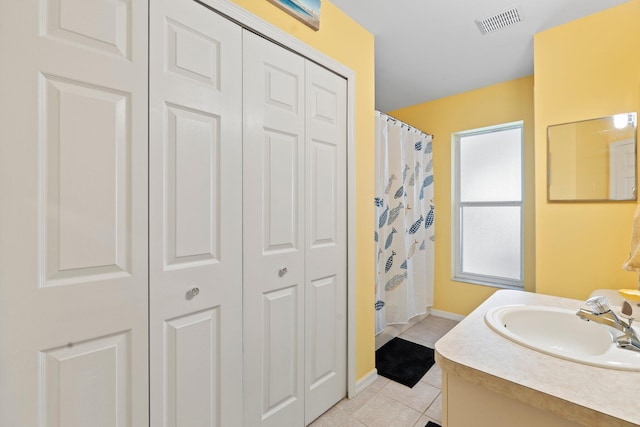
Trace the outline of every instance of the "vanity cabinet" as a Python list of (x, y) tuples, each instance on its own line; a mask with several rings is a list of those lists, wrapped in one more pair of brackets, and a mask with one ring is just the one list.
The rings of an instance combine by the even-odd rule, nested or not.
[(570, 361), (538, 352), (511, 341), (493, 331), (485, 322), (485, 314), (492, 308), (508, 305), (534, 305), (576, 310), (584, 305), (582, 301), (512, 290), (502, 290), (495, 293), (435, 344), (435, 358), (443, 373), (442, 381), (443, 427), (537, 427), (541, 426), (562, 427), (630, 427), (640, 425), (640, 411), (630, 396), (640, 395), (640, 365), (637, 371), (607, 369)]
[(482, 385), (466, 380), (454, 374), (449, 374), (443, 371), (442, 395), (443, 407), (443, 427), (510, 427), (514, 426), (523, 427), (580, 427), (581, 424), (564, 419), (545, 410), (537, 408), (512, 398), (507, 395), (488, 389)]

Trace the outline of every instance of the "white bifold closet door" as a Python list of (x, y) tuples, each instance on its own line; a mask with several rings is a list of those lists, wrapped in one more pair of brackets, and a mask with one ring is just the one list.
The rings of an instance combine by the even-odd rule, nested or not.
[(306, 206), (305, 219), (305, 376), (305, 426), (346, 396), (347, 385), (347, 195), (346, 80), (310, 61), (306, 61), (305, 91), (306, 95), (306, 127), (305, 146), (306, 150), (305, 193)]
[(193, 0), (153, 0), (150, 5), (150, 322), (151, 427), (225, 427), (242, 426), (242, 144), (241, 28)]
[(245, 426), (305, 426), (346, 395), (346, 80), (305, 59), (254, 34), (245, 31), (243, 49), (244, 66), (243, 71), (244, 128), (243, 151), (244, 352)]
[(147, 1), (52, 0), (48, 1), (0, 1), (0, 51), (3, 59), (0, 68), (0, 427), (135, 427), (148, 425), (148, 326), (147, 285), (148, 281), (147, 210)]

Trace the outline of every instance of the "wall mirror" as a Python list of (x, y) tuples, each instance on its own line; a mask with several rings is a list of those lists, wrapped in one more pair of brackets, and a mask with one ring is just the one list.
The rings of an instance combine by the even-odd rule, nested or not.
[(547, 180), (549, 201), (628, 201), (637, 199), (636, 147), (637, 135), (637, 114), (630, 112), (613, 116), (548, 126), (547, 130), (548, 144), (548, 171)]

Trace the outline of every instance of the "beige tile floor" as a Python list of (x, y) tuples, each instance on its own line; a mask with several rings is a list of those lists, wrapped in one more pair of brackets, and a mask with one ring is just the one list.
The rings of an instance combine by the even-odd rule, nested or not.
[[(429, 420), (441, 424), (441, 369), (435, 364), (414, 387), (410, 388), (380, 376), (369, 386), (352, 399), (344, 399), (329, 410), (310, 425), (310, 427), (424, 427)], [(433, 348), (436, 341), (452, 328), (458, 322), (440, 317), (429, 316), (400, 335), (401, 338)]]

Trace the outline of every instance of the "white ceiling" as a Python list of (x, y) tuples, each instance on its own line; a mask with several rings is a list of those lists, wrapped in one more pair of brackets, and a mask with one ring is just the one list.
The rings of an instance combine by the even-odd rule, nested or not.
[[(533, 35), (538, 32), (623, 3), (629, 0), (379, 0), (330, 0), (339, 8), (375, 36), (375, 71), (376, 109), (385, 112), (533, 74)], [(481, 34), (475, 21), (501, 12), (519, 4), (525, 18), (520, 23), (485, 35)]]

